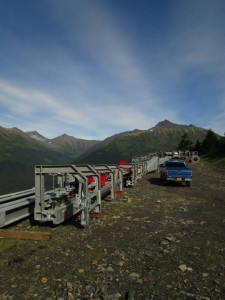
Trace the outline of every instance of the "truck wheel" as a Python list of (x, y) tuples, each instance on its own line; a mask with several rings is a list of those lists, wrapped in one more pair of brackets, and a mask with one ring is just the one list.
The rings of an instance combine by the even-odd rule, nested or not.
[(190, 187), (191, 185), (190, 181), (187, 181), (186, 184), (187, 187)]
[(163, 181), (163, 185), (167, 185), (167, 181), (164, 177), (162, 183)]
[(161, 174), (160, 179), (161, 183), (164, 184), (165, 180), (163, 176)]

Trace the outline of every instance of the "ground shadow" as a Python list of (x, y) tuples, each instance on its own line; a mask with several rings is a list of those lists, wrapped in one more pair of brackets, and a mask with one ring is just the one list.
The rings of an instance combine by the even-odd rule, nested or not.
[(156, 177), (148, 179), (149, 183), (153, 184), (154, 185), (163, 185), (163, 184), (160, 178)]
[(186, 184), (182, 182), (176, 182), (170, 181), (172, 182), (168, 182), (165, 184), (160, 178), (154, 177), (156, 178), (152, 178), (148, 179), (149, 183), (155, 185), (170, 187), (186, 187)]

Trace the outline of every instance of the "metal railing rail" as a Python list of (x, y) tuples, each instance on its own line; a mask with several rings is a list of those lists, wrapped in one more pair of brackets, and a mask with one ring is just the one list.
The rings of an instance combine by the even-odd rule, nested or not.
[(35, 188), (31, 189), (14, 193), (0, 196), (0, 228), (4, 227), (24, 218), (27, 217), (32, 214), (34, 210), (35, 200)]
[(158, 170), (159, 164), (159, 157), (157, 156), (152, 156), (150, 160), (146, 161), (146, 169), (147, 173), (153, 172)]
[(119, 166), (115, 164), (102, 164), (90, 165), (86, 164), (80, 165), (41, 165), (35, 166), (35, 188), (6, 195), (0, 196), (0, 227), (4, 227), (28, 216), (34, 213), (34, 219), (39, 222), (45, 222), (49, 221), (55, 224), (59, 224), (77, 214), (80, 214), (81, 224), (86, 226), (89, 222), (89, 214), (93, 211), (97, 213), (101, 211), (102, 199), (109, 195), (113, 200), (117, 193), (123, 193), (123, 186), (132, 186), (144, 175), (150, 172), (158, 170), (159, 163), (163, 161), (158, 156), (150, 153), (144, 156), (133, 158), (131, 163), (125, 164)]

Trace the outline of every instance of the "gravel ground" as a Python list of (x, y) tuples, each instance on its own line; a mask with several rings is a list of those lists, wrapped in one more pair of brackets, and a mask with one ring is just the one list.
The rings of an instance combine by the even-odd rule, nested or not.
[(82, 229), (74, 219), (56, 227), (45, 224), (41, 226), (35, 224), (30, 220), (26, 220), (8, 229), (39, 231), (47, 231), (52, 233), (51, 241), (0, 240), (0, 299), (18, 299), (73, 300), (94, 299), (98, 300), (185, 299), (225, 299), (225, 175), (207, 168), (200, 163), (191, 165), (193, 172), (193, 183), (191, 187), (175, 185), (162, 186), (158, 173), (149, 174), (138, 181), (134, 188), (126, 189), (125, 196), (111, 201), (104, 201), (101, 218), (92, 219), (90, 225)]

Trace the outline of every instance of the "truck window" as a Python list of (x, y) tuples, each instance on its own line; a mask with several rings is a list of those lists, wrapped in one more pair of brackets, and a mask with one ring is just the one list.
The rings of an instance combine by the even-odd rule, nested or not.
[(173, 168), (182, 168), (186, 167), (184, 163), (180, 162), (168, 162), (167, 164), (166, 162), (166, 167)]

